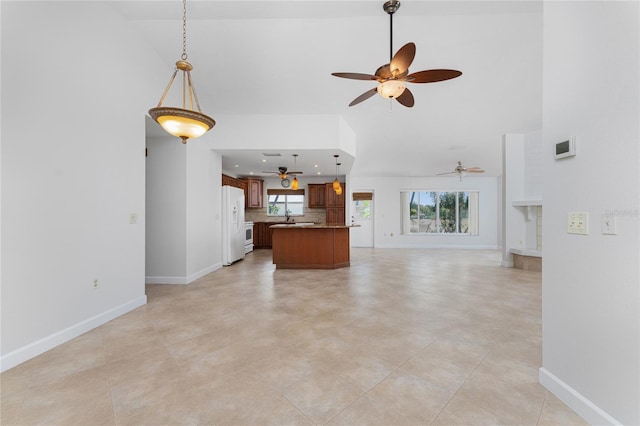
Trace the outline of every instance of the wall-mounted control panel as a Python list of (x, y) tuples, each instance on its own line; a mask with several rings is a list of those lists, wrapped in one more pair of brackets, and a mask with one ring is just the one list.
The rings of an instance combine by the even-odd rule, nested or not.
[(575, 136), (567, 140), (556, 143), (555, 146), (554, 158), (557, 159), (574, 156), (576, 155), (576, 140)]
[(567, 231), (569, 234), (588, 235), (588, 226), (589, 214), (586, 212), (568, 212), (568, 224)]

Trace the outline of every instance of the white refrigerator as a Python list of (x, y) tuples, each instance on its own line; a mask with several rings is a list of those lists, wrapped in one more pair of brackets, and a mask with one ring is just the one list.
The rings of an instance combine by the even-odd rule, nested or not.
[(245, 203), (244, 198), (244, 191), (238, 188), (229, 186), (222, 186), (222, 219), (223, 265), (227, 266), (243, 258), (245, 254), (244, 247), (245, 243), (244, 210)]

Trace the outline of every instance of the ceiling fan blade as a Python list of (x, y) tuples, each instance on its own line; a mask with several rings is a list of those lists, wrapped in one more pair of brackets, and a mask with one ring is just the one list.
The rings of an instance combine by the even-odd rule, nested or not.
[(361, 73), (353, 73), (339, 72), (335, 72), (337, 73), (332, 73), (333, 76), (350, 79), (361, 80), (374, 80), (374, 81), (378, 79), (379, 78), (374, 75), (367, 74)]
[(390, 63), (390, 70), (396, 77), (400, 77), (406, 74), (410, 65), (415, 57), (416, 47), (414, 43), (410, 42), (401, 47), (393, 57)]
[(367, 91), (362, 94), (353, 100), (349, 105), (349, 107), (354, 106), (371, 97), (377, 93), (377, 88), (373, 88), (373, 89)]
[(414, 105), (414, 98), (412, 94), (408, 88), (405, 88), (405, 89), (401, 95), (396, 98), (398, 102), (406, 107), (413, 107)]
[(262, 173), (278, 174), (280, 174), (280, 172), (274, 171), (262, 171)]
[(286, 172), (290, 175), (296, 175), (303, 174), (303, 172), (299, 171), (288, 171), (290, 172)]
[(485, 170), (481, 168), (477, 167), (471, 167), (469, 168), (468, 168), (464, 171), (471, 173), (481, 173), (485, 172)]
[(457, 174), (457, 172), (453, 171), (455, 172), (450, 172), (440, 173), (436, 174), (437, 176), (442, 175)]
[(442, 69), (435, 69), (429, 70), (420, 71), (410, 74), (406, 77), (406, 81), (413, 83), (429, 83), (442, 81), (455, 78), (461, 76), (462, 72), (456, 70)]

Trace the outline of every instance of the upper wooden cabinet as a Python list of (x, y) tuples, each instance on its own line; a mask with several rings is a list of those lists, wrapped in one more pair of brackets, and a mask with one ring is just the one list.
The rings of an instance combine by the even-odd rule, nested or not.
[(247, 188), (245, 194), (245, 203), (247, 208), (263, 208), (263, 180), (259, 179), (247, 178), (246, 180), (247, 184)]
[(222, 185), (225, 186), (225, 185), (230, 186), (236, 187), (242, 189), (246, 192), (245, 193), (246, 195), (247, 189), (247, 184), (246, 180), (236, 178), (223, 174), (222, 175)]
[(333, 183), (325, 183), (325, 203), (327, 208), (338, 207), (345, 207), (346, 188), (345, 183), (341, 183), (342, 193), (339, 195), (336, 194), (333, 188)]
[(326, 189), (325, 184), (308, 184), (308, 208), (326, 208), (325, 197)]
[(336, 194), (333, 188), (333, 183), (325, 183), (325, 190), (326, 214), (326, 221), (327, 225), (345, 225), (345, 210), (346, 188), (345, 184), (341, 182), (342, 192), (340, 195)]

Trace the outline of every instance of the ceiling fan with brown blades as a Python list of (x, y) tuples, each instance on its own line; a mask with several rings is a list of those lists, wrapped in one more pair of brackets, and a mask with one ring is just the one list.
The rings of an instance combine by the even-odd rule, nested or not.
[(436, 174), (439, 176), (441, 175), (456, 174), (460, 179), (468, 173), (483, 173), (486, 171), (485, 170), (479, 167), (470, 167), (468, 168), (463, 166), (462, 161), (458, 161), (458, 164), (452, 172), (448, 172)]
[[(297, 184), (298, 184), (297, 180), (296, 175), (300, 175), (304, 173), (301, 171), (289, 171), (287, 167), (283, 166), (279, 166), (277, 171), (263, 171), (262, 173), (276, 174), (280, 177), (281, 181), (281, 185), (286, 188), (288, 188), (292, 182), (289, 178), (290, 175), (293, 176), (293, 184), (294, 188), (292, 189), (297, 189)], [(293, 154), (295, 164), (293, 168), (297, 167), (297, 158), (298, 154)]]
[(363, 93), (352, 101), (348, 106), (354, 106), (378, 93), (384, 98), (395, 99), (401, 104), (407, 107), (414, 107), (414, 97), (410, 90), (405, 86), (405, 82), (414, 83), (432, 83), (452, 79), (462, 75), (461, 71), (446, 69), (436, 69), (419, 71), (409, 74), (409, 68), (415, 56), (416, 47), (413, 42), (407, 43), (393, 55), (393, 14), (400, 8), (400, 0), (391, 0), (384, 3), (383, 8), (390, 18), (390, 62), (379, 67), (373, 75), (360, 73), (338, 72), (332, 74), (333, 76), (350, 79), (378, 81), (378, 86)]

